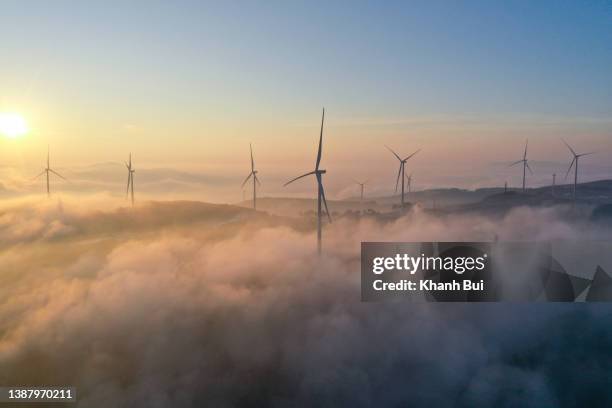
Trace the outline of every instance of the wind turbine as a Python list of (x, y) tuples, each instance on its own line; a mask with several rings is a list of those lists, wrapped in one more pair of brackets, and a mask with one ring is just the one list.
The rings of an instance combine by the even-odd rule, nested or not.
[(411, 193), (411, 185), (412, 177), (412, 173), (408, 176), (406, 176), (407, 183), (408, 187), (408, 192)]
[(419, 152), (422, 149), (419, 149), (410, 155), (403, 159), (395, 152), (392, 149), (385, 145), (386, 148), (397, 158), (400, 163), (397, 179), (396, 181), (395, 192), (397, 192), (398, 184), (401, 177), (402, 183), (401, 206), (402, 211), (404, 207), (404, 187), (405, 169), (405, 165), (408, 160)]
[(354, 180), (355, 183), (360, 186), (360, 201), (363, 201), (364, 197), (364, 188), (368, 181), (368, 180), (361, 182)]
[(131, 203), (133, 207), (134, 205), (134, 175), (135, 171), (132, 166), (132, 163), (131, 154), (130, 152), (129, 158), (129, 162), (126, 162), (125, 164), (127, 168), (128, 172), (128, 176), (126, 192), (126, 200), (131, 190)]
[(583, 156), (594, 154), (596, 152), (591, 152), (587, 153), (577, 154), (567, 142), (563, 138), (562, 140), (571, 152), (573, 156), (573, 159), (567, 171), (565, 178), (566, 179), (573, 166), (575, 170), (574, 178), (573, 197), (574, 201), (576, 198), (576, 193), (578, 174), (578, 159)]
[(552, 178), (551, 195), (553, 196), (555, 195), (556, 177), (556, 173), (553, 173)]
[(46, 167), (40, 174), (33, 178), (35, 179), (39, 177), (44, 174), (46, 174), (46, 187), (48, 198), (50, 195), (50, 173), (54, 174), (62, 179), (67, 181), (67, 179), (54, 170), (50, 168), (50, 154), (49, 152), (50, 150), (48, 146), (47, 162)]
[(254, 165), (253, 153), (251, 144), (250, 143), (251, 163), (251, 171), (247, 177), (242, 184), (242, 188), (248, 182), (251, 177), (253, 177), (253, 209), (256, 210), (256, 186), (257, 184), (261, 185), (258, 178), (257, 177), (257, 172)]
[(323, 108), (319, 143), (315, 169), (310, 172), (297, 177), (284, 184), (286, 186), (301, 178), (311, 175), (315, 175), (317, 180), (318, 190), (317, 213), (317, 243), (318, 253), (321, 254), (322, 224), (322, 203), (324, 206), (330, 223), (332, 222), (325, 197), (322, 181), (322, 177), (327, 171), (319, 168), (322, 155), (322, 141), (325, 109)]
[(532, 175), (533, 173), (529, 166), (527, 158), (527, 154), (528, 140), (526, 140), (526, 142), (523, 159), (517, 161), (511, 164), (509, 167), (511, 167), (517, 164), (522, 163), (523, 163), (523, 179), (522, 188), (523, 192), (525, 192), (526, 184), (525, 186), (526, 173), (526, 169), (530, 169), (529, 170)]

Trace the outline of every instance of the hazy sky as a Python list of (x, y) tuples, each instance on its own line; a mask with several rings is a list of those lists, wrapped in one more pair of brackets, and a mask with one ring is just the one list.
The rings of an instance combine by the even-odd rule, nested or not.
[[(313, 166), (321, 106), (328, 108), (324, 164), (332, 175), (393, 178), (396, 166), (382, 146), (385, 142), (405, 154), (424, 148), (411, 166), (431, 185), (450, 183), (448, 175), (472, 180), (469, 170), (493, 163), (520, 159), (525, 138), (530, 137), (532, 159), (566, 162), (568, 155), (558, 136), (564, 136), (581, 150), (601, 150), (591, 161), (603, 165), (611, 161), (612, 148), (612, 2), (588, 1), (439, 2), (435, 1), (385, 2), (147, 2), (5, 1), (0, 2), (0, 111), (18, 111), (27, 118), (32, 131), (20, 140), (0, 140), (0, 165), (41, 167), (47, 143), (52, 145), (53, 159), (65, 166), (121, 160), (132, 150), (139, 165), (197, 166), (220, 172), (228, 166), (240, 173), (248, 169), (248, 141), (254, 142), (260, 170), (279, 178), (300, 174)], [(465, 185), (486, 184), (488, 180), (456, 182)]]

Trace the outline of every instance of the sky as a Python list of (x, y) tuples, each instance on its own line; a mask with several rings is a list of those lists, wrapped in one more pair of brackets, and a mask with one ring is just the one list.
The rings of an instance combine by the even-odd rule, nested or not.
[[(517, 1), (501, 3), (484, 1), (340, 2), (143, 2), (3, 1), (0, 5), (0, 111), (18, 112), (26, 118), (31, 132), (19, 139), (0, 138), (0, 163), (28, 176), (40, 168), (50, 144), (53, 162), (65, 167), (124, 161), (132, 151), (136, 166), (182, 168), (229, 177), (236, 184), (248, 171), (248, 143), (253, 142), (262, 181), (267, 179), (270, 193), (279, 191), (280, 182), (313, 168), (322, 106), (326, 107), (324, 159), (332, 195), (343, 195), (352, 178), (374, 178), (382, 191), (393, 188), (397, 165), (382, 145), (389, 144), (403, 156), (422, 148), (408, 169), (418, 174), (422, 187), (475, 187), (518, 182), (520, 172), (505, 174), (500, 164), (518, 160), (528, 137), (532, 161), (546, 163), (532, 180), (539, 185), (550, 179), (550, 162), (563, 174), (570, 155), (558, 138), (565, 137), (577, 150), (600, 152), (584, 163), (585, 177), (598, 177), (612, 156), (612, 4), (608, 1)], [(314, 183), (303, 183), (285, 190), (290, 193), (311, 193)]]

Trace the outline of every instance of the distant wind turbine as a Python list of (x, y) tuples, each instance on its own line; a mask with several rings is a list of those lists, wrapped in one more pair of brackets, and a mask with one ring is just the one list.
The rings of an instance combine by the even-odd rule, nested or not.
[(400, 163), (396, 182), (395, 191), (397, 193), (398, 185), (401, 178), (402, 183), (401, 194), (401, 208), (404, 209), (404, 191), (405, 165), (408, 160), (419, 152), (422, 149), (419, 149), (410, 155), (403, 159), (394, 151), (389, 147), (385, 145), (386, 148), (397, 158)]
[(35, 177), (33, 178), (35, 179), (43, 175), (44, 174), (46, 174), (46, 187), (48, 198), (50, 195), (50, 173), (54, 174), (62, 179), (67, 181), (67, 179), (54, 170), (50, 168), (50, 149), (48, 148), (47, 160), (46, 167), (42, 172)]
[(411, 193), (411, 187), (412, 177), (412, 173), (408, 176), (406, 176), (407, 183), (408, 187), (408, 192)]
[(257, 177), (257, 172), (254, 165), (253, 153), (251, 144), (250, 143), (251, 163), (251, 171), (247, 177), (242, 184), (242, 188), (248, 182), (251, 177), (253, 178), (253, 209), (256, 210), (256, 186), (257, 184), (261, 185), (258, 178)]
[(364, 197), (364, 188), (368, 181), (368, 180), (361, 182), (354, 180), (355, 183), (360, 186), (360, 200), (363, 201)]
[(525, 179), (526, 181), (526, 169), (529, 169), (530, 173), (533, 174), (532, 170), (529, 166), (527, 158), (527, 154), (528, 140), (526, 140), (525, 148), (524, 153), (523, 159), (517, 161), (511, 164), (509, 167), (511, 167), (517, 164), (522, 163), (523, 165), (523, 177), (522, 188), (523, 192), (525, 192), (526, 186)]
[(286, 186), (301, 178), (311, 175), (315, 175), (317, 180), (318, 190), (317, 215), (317, 244), (318, 252), (320, 255), (322, 244), (321, 245), (322, 238), (322, 203), (325, 207), (325, 210), (327, 214), (329, 222), (331, 223), (331, 215), (330, 215), (325, 197), (322, 181), (322, 177), (327, 171), (319, 168), (322, 155), (322, 141), (325, 109), (323, 108), (319, 143), (315, 169), (310, 172), (297, 177), (284, 184)]
[(578, 176), (578, 159), (583, 156), (594, 154), (595, 152), (584, 153), (580, 154), (576, 153), (568, 143), (563, 139), (562, 140), (568, 148), (573, 155), (573, 159), (571, 162), (566, 174), (565, 178), (566, 180), (573, 166), (575, 170), (574, 178), (573, 197), (574, 201), (576, 198), (576, 192)]
[(127, 168), (128, 172), (128, 176), (126, 192), (126, 199), (127, 199), (131, 191), (131, 203), (133, 207), (134, 205), (134, 175), (135, 171), (132, 166), (132, 163), (131, 154), (130, 152), (129, 158), (129, 162), (126, 162), (125, 164)]

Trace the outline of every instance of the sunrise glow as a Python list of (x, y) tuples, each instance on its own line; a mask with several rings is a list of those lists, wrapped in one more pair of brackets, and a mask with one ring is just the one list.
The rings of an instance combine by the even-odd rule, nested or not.
[(4, 112), (5, 113), (0, 113), (0, 134), (11, 139), (19, 137), (27, 133), (28, 132), (28, 128), (26, 120), (20, 114)]

